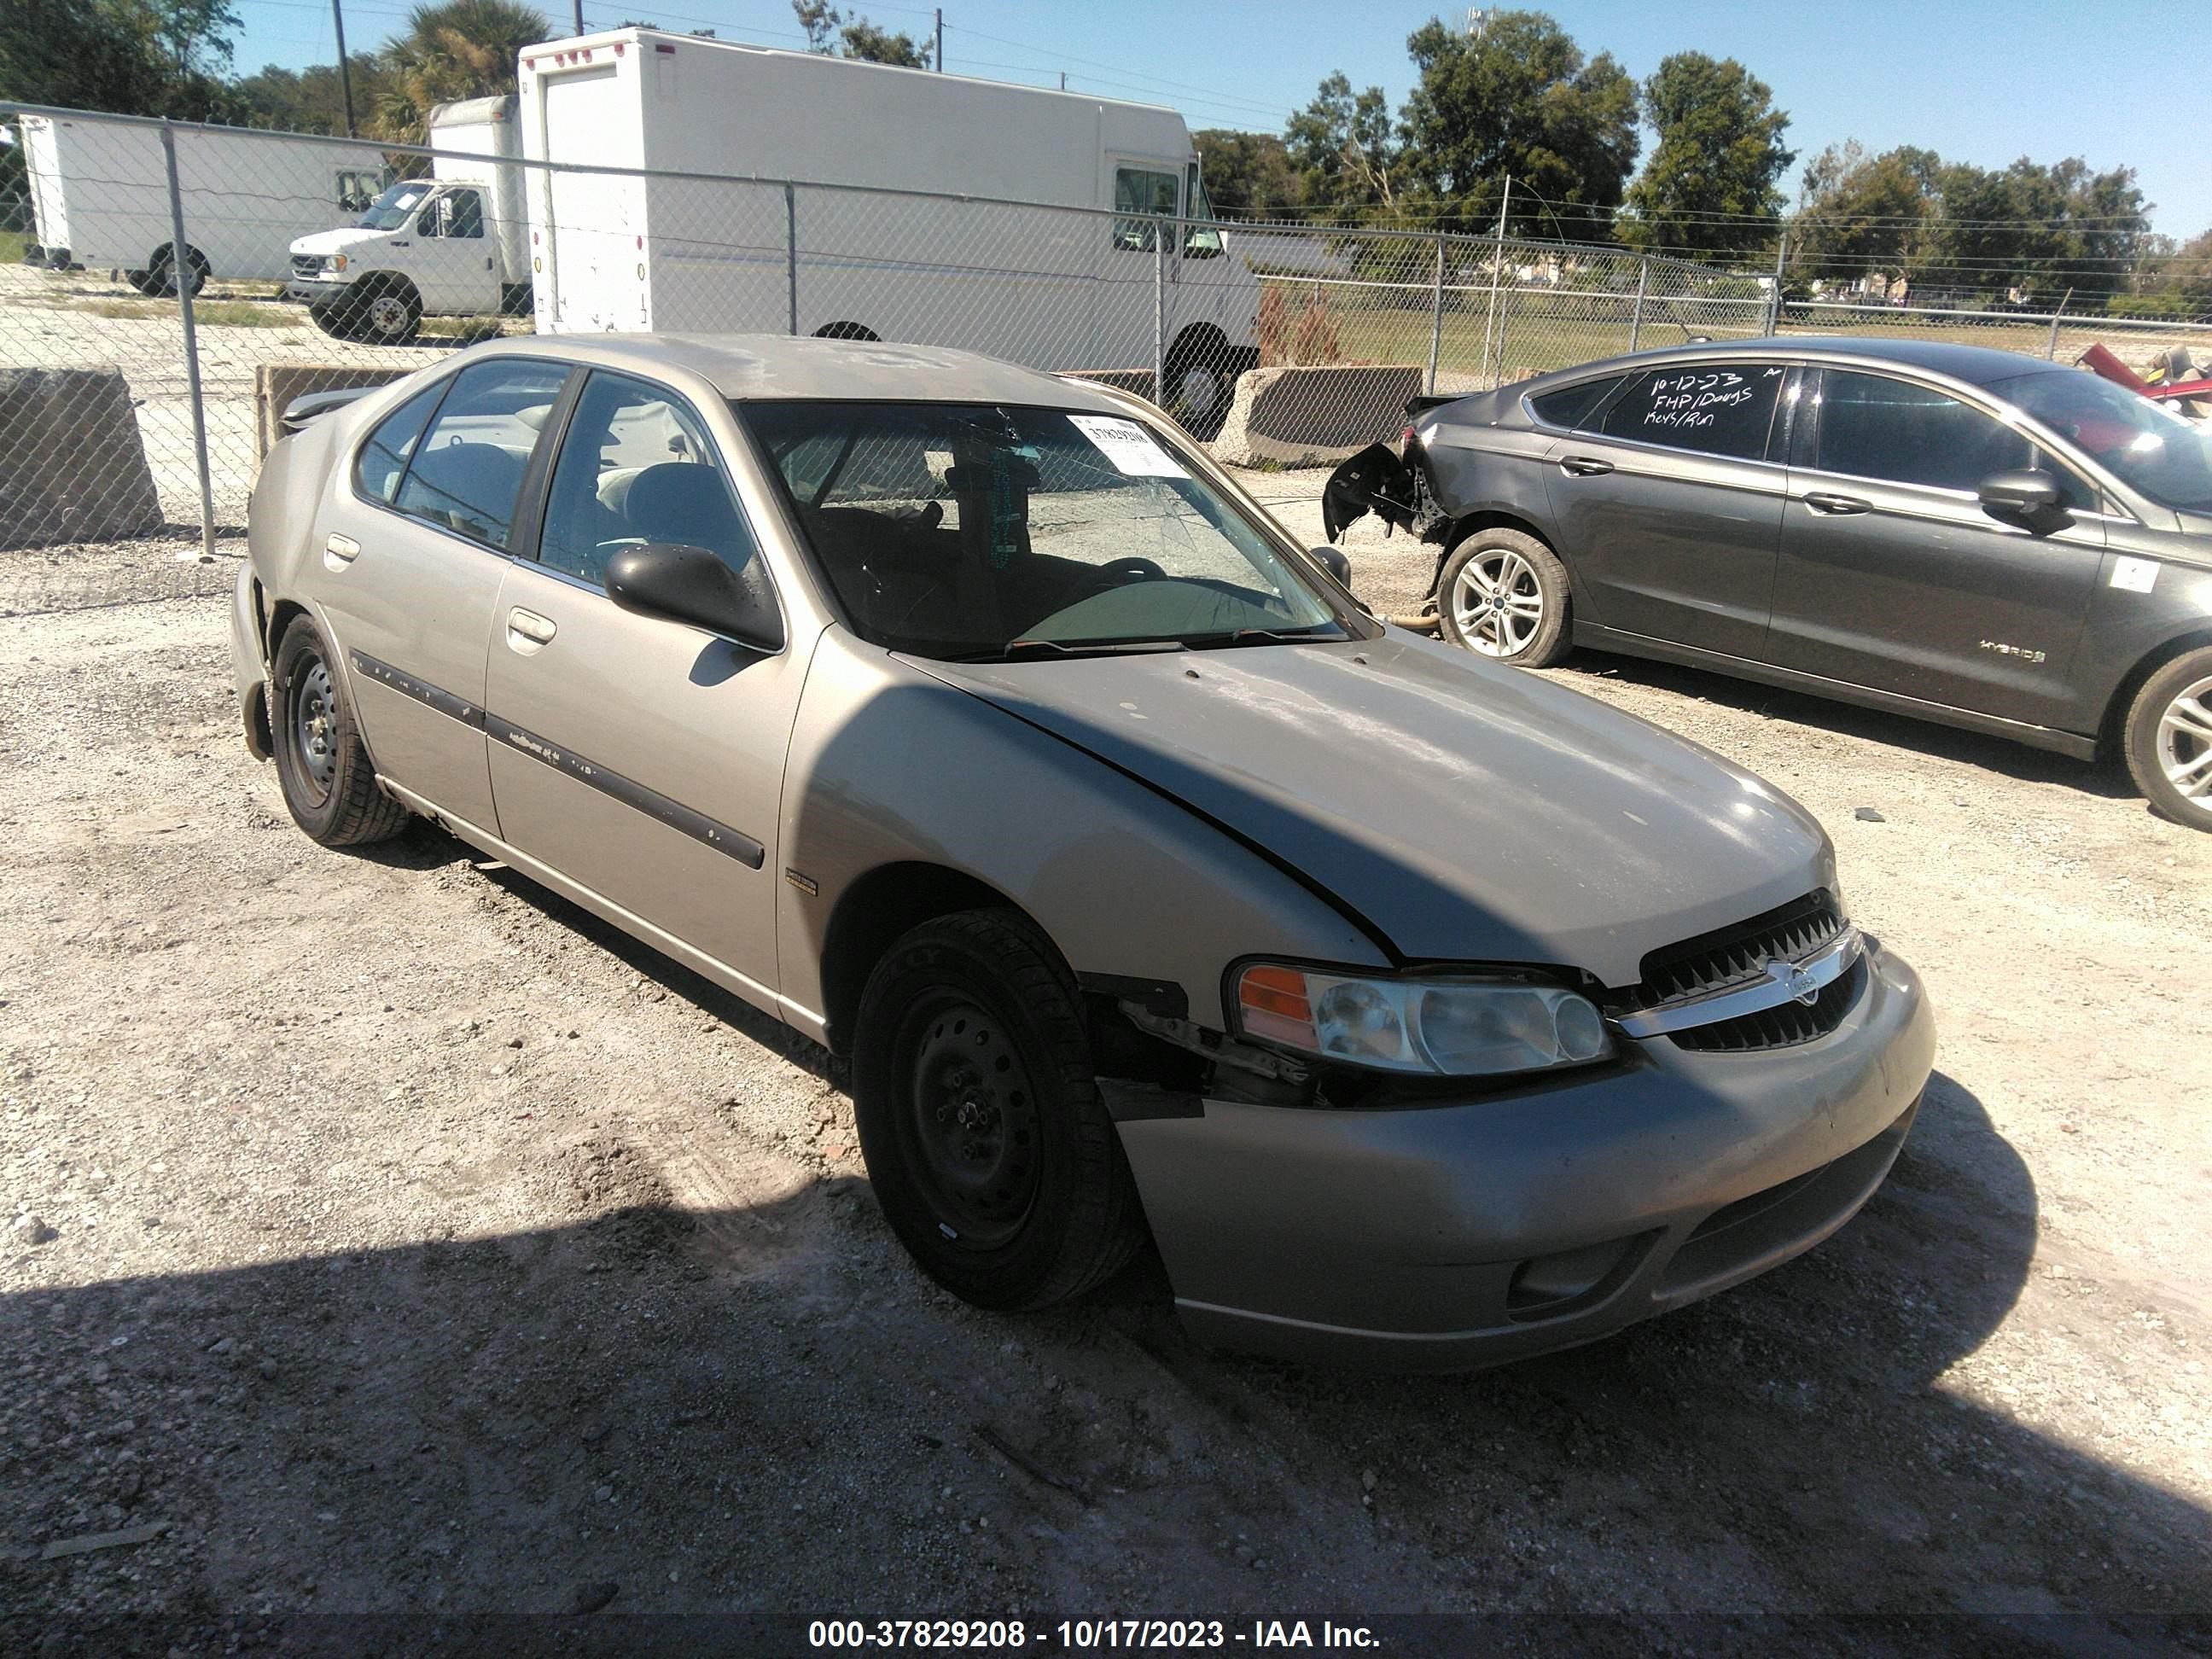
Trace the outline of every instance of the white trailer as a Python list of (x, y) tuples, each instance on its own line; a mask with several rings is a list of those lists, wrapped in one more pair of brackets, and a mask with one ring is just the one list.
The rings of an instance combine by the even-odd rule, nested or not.
[(381, 151), (369, 143), (332, 143), (241, 129), (179, 125), (173, 128), (185, 246), (180, 258), (174, 255), (167, 176), (158, 124), (104, 119), (92, 115), (54, 117), (26, 114), (20, 120), (38, 239), (26, 258), (52, 269), (113, 270), (148, 295), (173, 293), (178, 266), (187, 271), (195, 291), (209, 279), (276, 280), (288, 273), (289, 244), (303, 233), (364, 209), (390, 179)]
[[(1174, 110), (633, 27), (524, 48), (520, 63), (520, 122), (526, 157), (564, 166), (532, 171), (528, 193), (538, 331), (742, 330), (892, 339), (969, 348), (1049, 370), (1154, 368), (1159, 315), (1164, 312), (1168, 394), (1195, 426), (1220, 418), (1237, 373), (1255, 362), (1259, 284), (1218, 226), (1193, 225), (1159, 247), (1154, 215), (1210, 219), (1189, 131)], [(586, 170), (595, 167), (804, 181), (799, 187)]]
[(427, 124), (432, 156), (430, 178), (393, 184), (354, 223), (299, 238), (291, 244), (288, 295), (306, 302), (318, 324), (337, 337), (395, 344), (410, 339), (424, 315), (522, 314), (532, 304), (525, 194), (514, 97), (505, 96), (445, 103), (434, 106)]

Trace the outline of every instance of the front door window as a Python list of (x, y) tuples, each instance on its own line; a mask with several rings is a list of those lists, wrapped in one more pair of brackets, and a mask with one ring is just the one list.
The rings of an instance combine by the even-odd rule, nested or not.
[(1114, 246), (1118, 250), (1151, 252), (1156, 248), (1157, 218), (1173, 218), (1178, 211), (1179, 179), (1176, 173), (1124, 165), (1115, 168), (1115, 208), (1117, 214), (1146, 215), (1144, 218), (1116, 218), (1114, 222)]

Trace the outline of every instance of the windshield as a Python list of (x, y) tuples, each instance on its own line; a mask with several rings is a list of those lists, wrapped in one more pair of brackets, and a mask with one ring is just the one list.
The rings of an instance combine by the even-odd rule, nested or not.
[(402, 228), (434, 187), (422, 181), (407, 181), (393, 184), (375, 198), (356, 228), (388, 231)]
[(2161, 505), (2187, 512), (2212, 511), (2212, 437), (2179, 414), (2087, 371), (2042, 371), (1993, 383), (1990, 388), (2080, 447), (2130, 486)]
[(1061, 656), (1121, 650), (1198, 648), (1365, 636), (1369, 629), (1235, 506), (1196, 477), (1142, 424), (1121, 417), (1031, 407), (810, 403), (746, 403), (735, 406), (775, 464), (820, 566), (857, 631), (877, 644), (933, 657), (968, 659)]

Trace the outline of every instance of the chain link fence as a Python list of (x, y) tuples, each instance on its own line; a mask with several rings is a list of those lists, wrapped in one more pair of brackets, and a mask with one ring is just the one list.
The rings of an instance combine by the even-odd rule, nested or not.
[(1095, 374), (1154, 400), (1233, 465), (1290, 466), (1328, 461), (1399, 429), (1407, 396), (1466, 392), (1635, 349), (1775, 333), (1873, 333), (1968, 339), (2067, 362), (2098, 341), (2136, 362), (2176, 345), (2212, 356), (2212, 327), (1782, 301), (1771, 277), (1610, 247), (1407, 231), (1180, 220), (1167, 215), (720, 175), (500, 160), (478, 153), (0, 106), (23, 147), (28, 190), (0, 210), (0, 549), (197, 534), (205, 548), (240, 531), (260, 458), (286, 405), (306, 392), (384, 382), (501, 334), (647, 330), (870, 337), (978, 350), (1055, 373)]

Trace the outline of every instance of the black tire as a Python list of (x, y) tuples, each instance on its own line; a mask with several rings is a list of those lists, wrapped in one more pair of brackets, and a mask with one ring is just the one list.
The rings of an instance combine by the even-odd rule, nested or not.
[[(178, 293), (172, 246), (165, 244), (156, 250), (145, 272), (125, 272), (126, 279), (141, 293), (149, 297), (174, 298)], [(207, 259), (198, 250), (187, 245), (185, 250), (184, 266), (188, 276), (191, 293), (196, 299), (204, 289), (211, 273)]]
[(358, 846), (389, 838), (406, 826), (409, 811), (380, 790), (337, 666), (321, 633), (311, 618), (302, 614), (291, 620), (279, 642), (272, 667), (272, 744), (280, 784), (291, 817), (309, 838), (327, 848)]
[(310, 318), (319, 329), (335, 339), (349, 341), (359, 338), (354, 308), (342, 301), (308, 307)]
[(1115, 1130), (1097, 1091), (1076, 985), (1051, 945), (1029, 922), (1013, 913), (979, 909), (926, 921), (897, 940), (870, 976), (860, 1003), (853, 1078), (857, 1125), (871, 1179), (890, 1228), (926, 1272), (963, 1299), (989, 1310), (1034, 1310), (1072, 1298), (1109, 1278), (1127, 1263), (1145, 1237), (1140, 1208)]
[(368, 279), (349, 314), (341, 312), (341, 319), (349, 331), (344, 337), (371, 344), (404, 345), (416, 339), (422, 313), (421, 298), (413, 285), (403, 278)]
[(2160, 812), (2178, 823), (2199, 830), (2212, 830), (2212, 646), (2188, 651), (2165, 665), (2147, 680), (2131, 705), (2124, 730), (2124, 749), (2128, 768), (2138, 787)]
[(839, 321), (825, 325), (815, 331), (815, 337), (867, 342), (878, 342), (880, 337), (874, 331), (863, 325), (850, 321)]
[(1176, 340), (1165, 365), (1166, 383), (1163, 390), (1170, 414), (1194, 436), (1204, 441), (1218, 435), (1227, 417), (1236, 391), (1231, 352), (1225, 337), (1214, 330), (1193, 328)]
[[(1571, 592), (1565, 568), (1550, 550), (1531, 535), (1504, 526), (1474, 531), (1452, 550), (1439, 572), (1437, 597), (1442, 637), (1475, 653), (1519, 666), (1541, 669), (1559, 661), (1568, 653)], [(1471, 566), (1490, 578), (1493, 592), (1503, 577), (1507, 607), (1486, 611), (1457, 600), (1463, 585), (1468, 585), (1471, 601), (1481, 586), (1468, 575)], [(1516, 606), (1531, 599), (1539, 608), (1533, 618)], [(1522, 634), (1516, 628), (1523, 620), (1534, 624)]]

